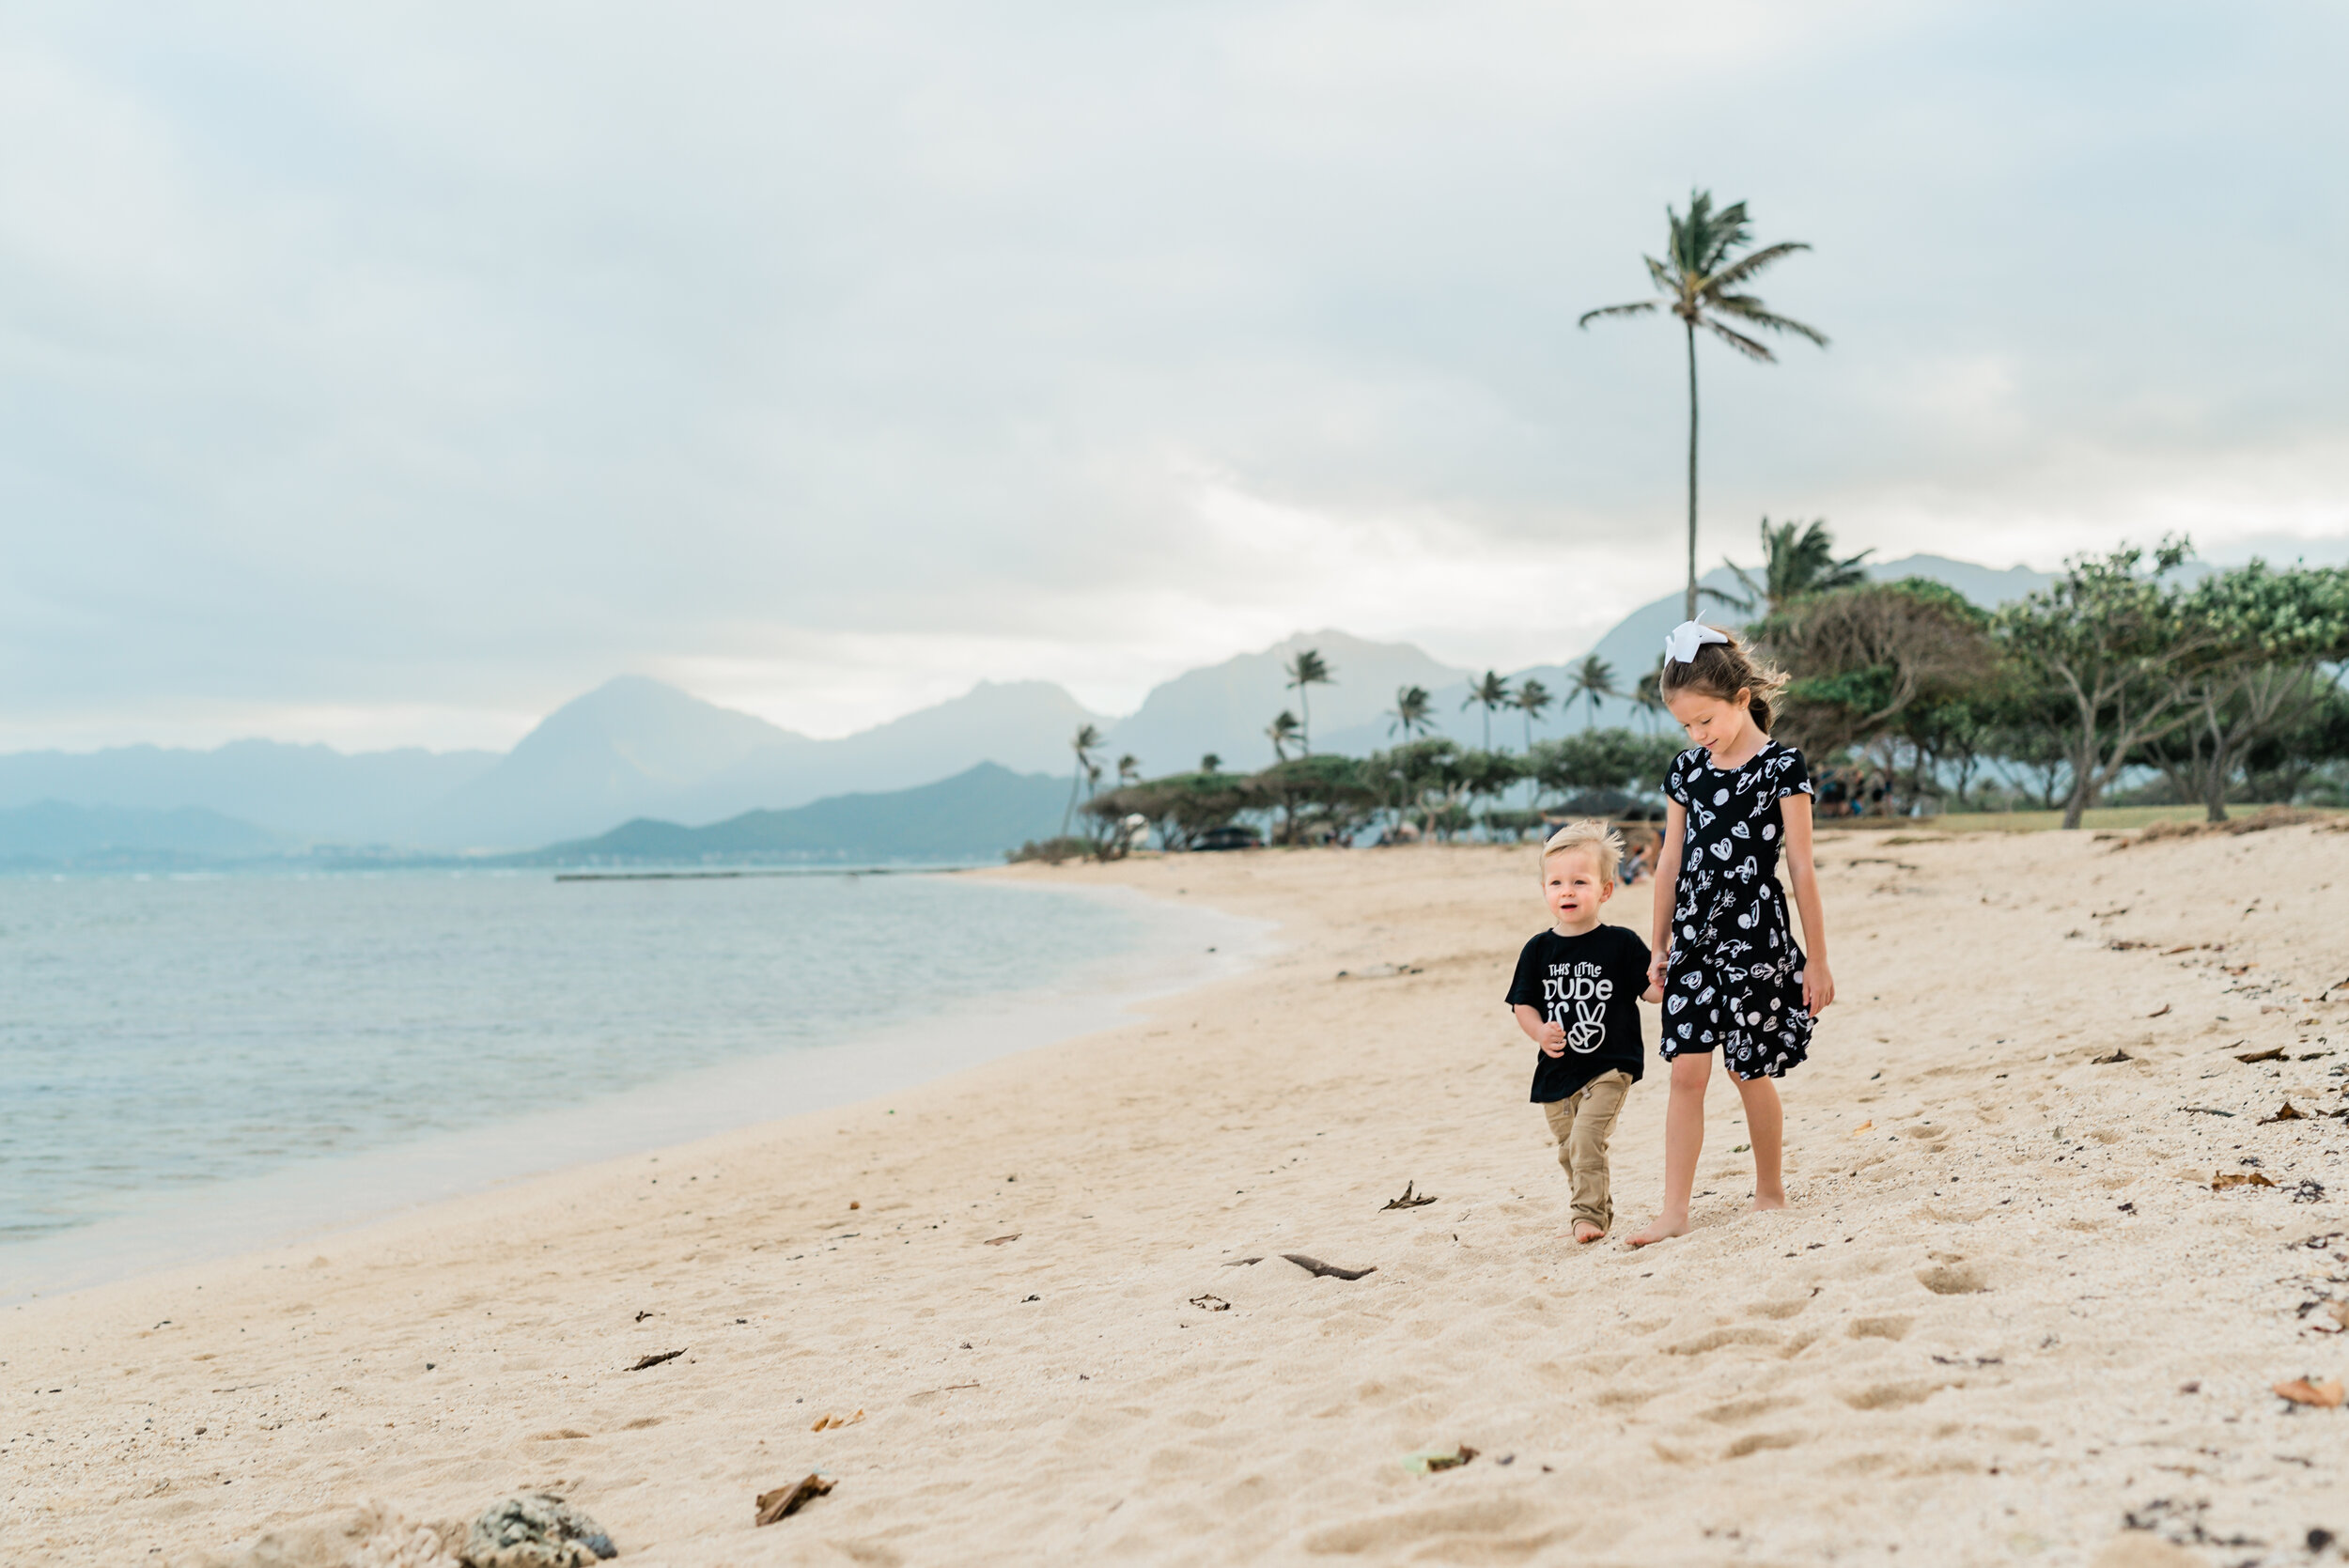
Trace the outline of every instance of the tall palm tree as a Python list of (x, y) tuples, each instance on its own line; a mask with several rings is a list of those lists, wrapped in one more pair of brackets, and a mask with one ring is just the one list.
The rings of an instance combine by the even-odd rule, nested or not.
[(1407, 685), (1397, 688), (1395, 706), (1388, 712), (1393, 721), (1389, 729), (1391, 737), (1399, 731), (1407, 741), (1417, 736), (1423, 735), (1434, 729), (1430, 693), (1419, 685)]
[(1134, 755), (1128, 753), (1120, 756), (1115, 764), (1120, 785), (1129, 784), (1140, 780), (1141, 771), (1138, 760)]
[(1265, 733), (1271, 741), (1276, 754), (1276, 763), (1287, 760), (1285, 747), (1299, 740), (1301, 727), (1296, 715), (1284, 708), (1268, 727)]
[(1621, 696), (1611, 663), (1594, 653), (1586, 657), (1571, 673), (1571, 699), (1579, 698), (1586, 701), (1590, 713), (1590, 723), (1595, 726), (1601, 699)]
[(1532, 725), (1536, 718), (1552, 704), (1555, 700), (1545, 685), (1536, 678), (1528, 677), (1519, 683), (1513, 704), (1524, 714), (1526, 732), (1526, 750), (1530, 754), (1532, 745)]
[(1062, 836), (1067, 835), (1078, 802), (1080, 786), (1099, 777), (1099, 768), (1094, 755), (1104, 737), (1097, 726), (1089, 722), (1081, 726), (1070, 741), (1076, 764), (1070, 799), (1064, 815)]
[(1310, 719), (1309, 690), (1313, 684), (1334, 684), (1333, 675), (1318, 651), (1314, 649), (1302, 649), (1283, 667), (1288, 677), (1286, 688), (1299, 691), (1301, 720), (1299, 727), (1301, 752), (1310, 753)]
[(1462, 709), (1482, 705), (1485, 711), (1484, 725), (1484, 750), (1491, 751), (1490, 724), (1493, 713), (1500, 708), (1510, 705), (1513, 699), (1509, 682), (1489, 669), (1480, 679), (1470, 685), (1468, 695), (1462, 705)]
[(1733, 562), (1727, 562), (1744, 591), (1742, 597), (1708, 588), (1705, 593), (1750, 615), (1770, 615), (1797, 599), (1866, 582), (1862, 564), (1872, 549), (1840, 560), (1835, 556), (1832, 536), (1822, 518), (1804, 526), (1791, 520), (1773, 526), (1766, 515), (1759, 527), (1762, 560), (1757, 576)]
[(1825, 348), (1828, 339), (1815, 329), (1768, 310), (1758, 297), (1739, 290), (1752, 278), (1785, 256), (1811, 248), (1807, 242), (1782, 241), (1732, 258), (1752, 243), (1745, 202), (1739, 201), (1715, 212), (1709, 191), (1692, 191), (1686, 218), (1668, 207), (1668, 260), (1642, 256), (1661, 301), (1648, 300), (1595, 309), (1579, 318), (1580, 328), (1602, 317), (1642, 315), (1667, 308), (1684, 322), (1689, 400), (1688, 478), (1687, 619), (1697, 615), (1698, 444), (1698, 391), (1695, 334), (1701, 326), (1750, 359), (1774, 364), (1776, 356), (1767, 346), (1725, 322), (1724, 318), (1770, 333), (1792, 333)]

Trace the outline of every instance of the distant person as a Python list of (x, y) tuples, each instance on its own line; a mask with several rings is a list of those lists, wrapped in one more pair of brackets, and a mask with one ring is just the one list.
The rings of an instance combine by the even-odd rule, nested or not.
[(1828, 768), (1822, 775), (1821, 802), (1821, 816), (1830, 818), (1843, 817), (1848, 814), (1851, 796), (1851, 786), (1844, 769)]
[(1623, 885), (1626, 887), (1635, 885), (1646, 872), (1650, 851), (1645, 844), (1634, 847), (1623, 864), (1621, 877)]
[[(1674, 759), (1664, 784), (1669, 807), (1657, 876), (1672, 882), (1672, 897), (1655, 899), (1650, 978), (1664, 987), (1661, 1053), (1672, 1064), (1666, 1121), (1666, 1174), (1662, 1213), (1628, 1242), (1641, 1247), (1686, 1233), (1694, 1176), (1703, 1143), (1704, 1094), (1714, 1050), (1719, 1049), (1740, 1094), (1755, 1166), (1754, 1210), (1783, 1208), (1782, 1110), (1773, 1080), (1805, 1060), (1815, 1018), (1834, 999), (1812, 846), (1812, 783), (1801, 753), (1771, 739), (1772, 699), (1785, 677), (1757, 663), (1735, 635), (1690, 620), (1670, 633), (1658, 682), (1666, 706), (1695, 744)], [(1809, 949), (1795, 945), (1777, 876), (1781, 852)]]
[(1531, 1099), (1543, 1107), (1558, 1159), (1570, 1180), (1572, 1238), (1585, 1246), (1605, 1237), (1613, 1220), (1608, 1147), (1624, 1098), (1644, 1068), (1638, 1000), (1657, 999), (1648, 973), (1648, 946), (1627, 928), (1601, 924), (1600, 908), (1611, 894), (1623, 844), (1603, 821), (1583, 820), (1567, 823), (1547, 840), (1541, 856), (1541, 884), (1553, 924), (1526, 942), (1506, 998), (1523, 1032), (1538, 1046)]

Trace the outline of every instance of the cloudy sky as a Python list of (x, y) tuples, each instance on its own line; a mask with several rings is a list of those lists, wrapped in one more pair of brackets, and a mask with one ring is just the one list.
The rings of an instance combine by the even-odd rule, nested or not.
[(356, 746), (507, 744), (549, 706), (624, 670), (647, 673), (817, 735), (856, 729), (992, 678), (1050, 677), (1112, 713), (1177, 670), (1326, 625), (1501, 669), (1567, 655), (1679, 578), (1685, 402), (1677, 332), (1655, 319), (1575, 327), (1581, 310), (1642, 295), (1667, 207), (1698, 183), (1752, 204), (1760, 239), (1811, 241), (1759, 291), (1834, 339), (1762, 367), (1704, 351), (1706, 558), (1750, 547), (1759, 516), (1826, 516), (1847, 546), (2051, 566), (2071, 551), (2186, 530), (2209, 557), (2349, 558), (2349, 318), (2334, 67), (2349, 54), (2349, 13), (2335, 4), (566, 4), (141, 7), (16, 0), (0, 27), (0, 748), (266, 736)]

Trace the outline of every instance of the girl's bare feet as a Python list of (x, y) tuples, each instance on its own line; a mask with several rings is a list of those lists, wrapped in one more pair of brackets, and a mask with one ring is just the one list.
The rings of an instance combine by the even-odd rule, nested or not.
[(1676, 1221), (1669, 1221), (1660, 1218), (1642, 1230), (1626, 1238), (1627, 1245), (1634, 1248), (1642, 1248), (1670, 1238), (1686, 1234), (1689, 1227), (1685, 1217)]
[(1762, 1212), (1784, 1209), (1789, 1205), (1782, 1190), (1772, 1194), (1757, 1192), (1751, 1206), (1751, 1212)]
[(1572, 1232), (1573, 1238), (1578, 1244), (1588, 1245), (1602, 1239), (1606, 1233), (1596, 1223), (1587, 1220), (1576, 1220)]

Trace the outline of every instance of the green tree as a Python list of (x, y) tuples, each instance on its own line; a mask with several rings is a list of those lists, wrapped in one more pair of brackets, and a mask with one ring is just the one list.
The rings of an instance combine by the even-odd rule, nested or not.
[(1704, 592), (1750, 615), (1774, 615), (1807, 597), (1863, 583), (1868, 580), (1861, 566), (1871, 550), (1839, 559), (1834, 552), (1832, 536), (1821, 519), (1803, 526), (1791, 521), (1773, 526), (1766, 516), (1759, 526), (1762, 559), (1756, 575), (1733, 561), (1727, 563), (1745, 593), (1736, 596), (1707, 588)]
[(1116, 765), (1116, 773), (1121, 786), (1141, 781), (1139, 759), (1129, 753), (1119, 756)]
[(1518, 683), (1513, 705), (1523, 713), (1526, 730), (1526, 750), (1530, 753), (1533, 743), (1532, 727), (1534, 722), (1555, 700), (1545, 685), (1538, 678), (1527, 677)]
[(1287, 676), (1286, 688), (1299, 691), (1300, 717), (1299, 736), (1301, 750), (1310, 753), (1310, 688), (1316, 684), (1334, 684), (1334, 675), (1320, 653), (1313, 649), (1300, 649), (1283, 668)]
[(1200, 771), (1205, 774), (1216, 774), (1221, 772), (1222, 761), (1219, 754), (1211, 752), (1203, 754), (1200, 764)]
[(1612, 664), (1594, 653), (1584, 658), (1570, 674), (1571, 692), (1570, 699), (1579, 698), (1587, 703), (1590, 722), (1595, 724), (1601, 699), (1622, 695), (1615, 683), (1615, 675)]
[(1778, 261), (1811, 247), (1805, 242), (1781, 241), (1754, 251), (1744, 201), (1714, 211), (1710, 192), (1693, 191), (1686, 218), (1668, 207), (1667, 259), (1642, 256), (1661, 301), (1648, 300), (1592, 310), (1579, 319), (1581, 327), (1601, 317), (1643, 315), (1666, 308), (1684, 323), (1688, 392), (1687, 619), (1697, 617), (1699, 585), (1697, 581), (1699, 408), (1695, 334), (1702, 327), (1749, 359), (1771, 364), (1777, 357), (1766, 344), (1728, 324), (1804, 337), (1824, 349), (1828, 340), (1814, 329), (1768, 310), (1760, 299), (1743, 290), (1750, 281)]
[(2138, 547), (2123, 547), (2100, 557), (2076, 557), (2052, 585), (2000, 612), (1997, 626), (2004, 644), (2069, 706), (2060, 733), (2071, 784), (2062, 826), (2074, 830), (2110, 784), (2146, 750), (2192, 720), (2189, 685), (2176, 677), (2217, 651), (2212, 630), (2183, 613), (2178, 591), (2164, 579), (2191, 554), (2187, 542), (2167, 540), (2150, 558)]
[(1492, 714), (1512, 702), (1510, 683), (1489, 669), (1479, 680), (1471, 684), (1461, 709), (1481, 706), (1484, 710), (1484, 748), (1489, 752), (1491, 739), (1490, 728)]
[(1626, 728), (1587, 729), (1577, 734), (1540, 742), (1528, 760), (1530, 774), (1545, 793), (1565, 796), (1595, 789), (1651, 792), (1657, 789), (1681, 748), (1672, 737), (1638, 735)]
[(1429, 733), (1434, 727), (1430, 693), (1419, 685), (1406, 685), (1397, 689), (1395, 706), (1388, 712), (1393, 722), (1389, 727), (1391, 737), (1400, 733), (1406, 740)]
[(2208, 654), (2172, 667), (2190, 721), (2149, 746), (2149, 758), (2168, 774), (2184, 797), (2203, 802), (2208, 821), (2225, 821), (2228, 790), (2257, 750), (2299, 726), (2338, 691), (2338, 679), (2324, 667), (2349, 657), (2349, 573), (2338, 568), (2273, 568), (2256, 560), (2244, 567), (2211, 574), (2181, 598), (2179, 613), (2212, 645)]
[(1663, 699), (1661, 686), (1664, 660), (1659, 656), (1657, 665), (1634, 689), (1630, 700), (1645, 724), (1652, 729), (1669, 716), (1669, 709)]
[(1089, 722), (1080, 726), (1070, 742), (1075, 760), (1071, 795), (1065, 813), (1061, 831), (1063, 837), (1067, 836), (1079, 801), (1079, 790), (1090, 782), (1097, 781), (1100, 770), (1095, 755), (1103, 739), (1102, 734), (1096, 725)]
[(1995, 675), (2001, 660), (1988, 615), (1944, 583), (1912, 577), (1890, 583), (1867, 583), (1806, 595), (1749, 627), (1750, 635), (1793, 676), (1784, 697), (1780, 733), (1822, 757), (1898, 731), (1920, 710), (1961, 700)]
[(1294, 713), (1284, 709), (1268, 726), (1265, 733), (1271, 742), (1276, 754), (1276, 763), (1287, 760), (1287, 747), (1298, 740), (1300, 730), (1299, 722)]
[(1255, 803), (1244, 779), (1204, 768), (1201, 772), (1130, 784), (1092, 798), (1083, 810), (1111, 825), (1136, 812), (1149, 819), (1161, 846), (1172, 850), (1189, 849), (1204, 833), (1230, 823), (1234, 817)]

